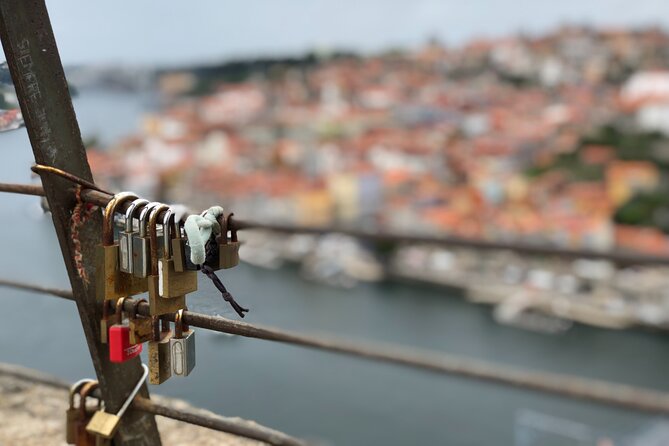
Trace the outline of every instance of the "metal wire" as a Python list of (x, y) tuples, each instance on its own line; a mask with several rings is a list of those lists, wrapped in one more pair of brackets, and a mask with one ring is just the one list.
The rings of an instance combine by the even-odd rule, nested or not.
[[(344, 340), (296, 333), (290, 331), (256, 325), (184, 310), (183, 321), (189, 325), (224, 333), (306, 347), (337, 353), (439, 373), (533, 390), (545, 393), (646, 412), (665, 414), (669, 414), (669, 393), (598, 380), (581, 378), (567, 375), (511, 368), (493, 363), (446, 354), (421, 351), (384, 344)], [(71, 293), (67, 297), (68, 291), (26, 284), (20, 284), (19, 288), (72, 299)], [(143, 302), (138, 305), (138, 313), (147, 317), (150, 313), (149, 303)], [(135, 299), (125, 299), (124, 310), (130, 312), (135, 304)], [(17, 287), (17, 282), (0, 280), (0, 286)], [(111, 307), (115, 309), (116, 301), (111, 301)], [(167, 315), (167, 319), (174, 320), (174, 315)]]
[(583, 249), (572, 249), (554, 246), (516, 242), (506, 242), (471, 239), (448, 236), (439, 236), (385, 232), (375, 232), (365, 231), (349, 228), (297, 226), (265, 223), (241, 220), (234, 218), (230, 221), (230, 227), (237, 230), (252, 229), (259, 229), (283, 233), (295, 233), (321, 235), (336, 233), (373, 242), (386, 242), (410, 244), (431, 244), (485, 251), (496, 250), (504, 250), (538, 256), (553, 256), (571, 259), (585, 258), (610, 261), (618, 265), (669, 265), (669, 257), (642, 254), (632, 252), (602, 251)]
[(308, 443), (278, 431), (258, 425), (253, 425), (248, 422), (241, 422), (237, 419), (230, 418), (217, 415), (205, 414), (197, 410), (178, 409), (141, 397), (137, 397), (133, 402), (133, 407), (142, 411), (192, 424), (219, 431), (230, 433), (247, 438), (261, 441), (271, 445), (282, 446), (304, 446)]
[[(309, 443), (275, 430), (241, 418), (224, 417), (219, 415), (207, 413), (197, 409), (177, 408), (138, 396), (133, 402), (133, 409), (200, 426), (216, 431), (228, 433), (247, 438), (262, 441), (269, 444), (279, 446), (303, 446)], [(67, 391), (71, 387), (68, 383), (36, 371), (13, 365), (0, 363), (0, 374)]]
[(71, 290), (59, 289), (51, 287), (41, 286), (33, 284), (16, 281), (5, 279), (0, 279), (0, 286), (3, 286), (23, 290), (52, 295), (58, 297), (68, 300), (74, 300), (73, 294)]
[(48, 173), (56, 175), (61, 177), (76, 184), (78, 184), (86, 188), (98, 191), (104, 193), (111, 194), (93, 183), (63, 170), (52, 166), (48, 166), (40, 164), (36, 164), (31, 167), (31, 170), (39, 175), (43, 173)]
[[(277, 224), (257, 222), (232, 218), (230, 222), (230, 228), (236, 230), (258, 229), (282, 233), (322, 235), (336, 233), (374, 242), (383, 242), (417, 244), (431, 244), (485, 251), (494, 250), (506, 250), (530, 255), (543, 256), (552, 256), (570, 259), (584, 258), (609, 261), (621, 266), (637, 265), (642, 266), (669, 266), (669, 256), (661, 256), (619, 251), (602, 251), (582, 249), (573, 249), (551, 246), (518, 242), (504, 242), (470, 239), (448, 236), (436, 236), (396, 233), (390, 232), (373, 232), (339, 227), (315, 227)], [(40, 186), (0, 183), (0, 192), (21, 193), (35, 195), (44, 195), (43, 191)], [(97, 190), (82, 190), (82, 197), (86, 202), (105, 207), (113, 195)], [(125, 203), (119, 206), (119, 211), (124, 212), (129, 204)]]
[(40, 185), (21, 184), (5, 183), (0, 183), (0, 192), (14, 193), (19, 194), (41, 196), (45, 196), (44, 188)]

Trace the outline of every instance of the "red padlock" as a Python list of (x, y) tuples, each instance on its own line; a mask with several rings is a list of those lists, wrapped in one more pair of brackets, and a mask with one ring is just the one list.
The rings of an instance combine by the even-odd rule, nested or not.
[(109, 340), (108, 338), (109, 347), (110, 361), (116, 363), (122, 363), (139, 355), (142, 351), (142, 344), (131, 344), (130, 339), (130, 330), (129, 326), (123, 324), (123, 305), (125, 298), (119, 298), (117, 302), (115, 313), (116, 319), (115, 324), (109, 328)]

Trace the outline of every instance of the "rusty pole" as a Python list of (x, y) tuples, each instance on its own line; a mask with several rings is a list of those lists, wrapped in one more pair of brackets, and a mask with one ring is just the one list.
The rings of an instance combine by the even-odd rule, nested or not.
[[(0, 5), (0, 35), (35, 157), (37, 163), (60, 168), (89, 181), (92, 177), (55, 40), (44, 0), (1, 0)], [(52, 175), (44, 175), (42, 182), (53, 220), (92, 360), (108, 411), (113, 412), (118, 410), (142, 374), (139, 357), (122, 365), (109, 362), (106, 346), (99, 343), (100, 305), (96, 305), (95, 280), (88, 284), (78, 276), (74, 260), (74, 245), (70, 228), (70, 217), (75, 204), (70, 182)], [(115, 445), (152, 446), (161, 444), (154, 416), (144, 412), (132, 411), (126, 414), (115, 438)], [(79, 232), (85, 267), (91, 275), (96, 274), (92, 267), (96, 246), (100, 241), (101, 221), (100, 213), (95, 213), (94, 218)], [(140, 395), (148, 397), (146, 385)]]

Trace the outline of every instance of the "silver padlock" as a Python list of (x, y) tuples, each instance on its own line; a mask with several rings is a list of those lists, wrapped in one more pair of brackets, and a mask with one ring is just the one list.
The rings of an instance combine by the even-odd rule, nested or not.
[(132, 273), (133, 266), (132, 259), (132, 237), (136, 232), (133, 227), (134, 215), (137, 210), (143, 206), (147, 205), (150, 201), (143, 199), (135, 199), (128, 208), (126, 212), (125, 230), (121, 232), (119, 240), (119, 262), (121, 271), (127, 273)]
[(143, 208), (139, 216), (139, 232), (132, 235), (132, 271), (134, 276), (144, 278), (148, 276), (150, 255), (149, 254), (149, 237), (147, 231), (147, 227), (148, 219), (152, 209), (162, 204), (158, 202), (150, 202)]
[(185, 377), (189, 375), (195, 366), (195, 334), (183, 321), (183, 309), (179, 309), (175, 315), (175, 336), (170, 339), (170, 347), (172, 375)]
[(239, 264), (239, 253), (240, 243), (237, 237), (237, 231), (234, 229), (230, 229), (231, 236), (228, 240), (229, 219), (235, 214), (230, 213), (228, 216), (222, 215), (219, 218), (219, 223), (221, 227), (221, 233), (217, 238), (219, 250), (219, 255), (218, 266), (222, 269), (227, 269), (235, 267)]

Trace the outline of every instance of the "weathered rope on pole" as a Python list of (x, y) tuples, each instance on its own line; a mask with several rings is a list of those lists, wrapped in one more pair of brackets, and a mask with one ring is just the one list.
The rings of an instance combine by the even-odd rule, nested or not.
[(92, 204), (83, 202), (81, 198), (81, 192), (82, 188), (79, 184), (75, 190), (76, 204), (73, 209), (70, 222), (70, 227), (71, 237), (74, 249), (73, 255), (74, 259), (75, 267), (79, 276), (87, 286), (89, 283), (89, 277), (84, 264), (80, 236), (80, 228), (91, 218), (98, 207)]
[[(343, 340), (302, 334), (280, 329), (259, 326), (215, 316), (207, 315), (184, 310), (183, 319), (188, 325), (219, 332), (301, 346), (429, 371), (533, 390), (549, 394), (652, 413), (669, 414), (669, 393), (599, 380), (583, 378), (560, 374), (517, 369), (488, 362), (441, 353), (427, 352), (384, 344)], [(54, 295), (67, 298), (67, 291), (36, 286), (10, 281), (0, 280), (0, 286), (7, 286)], [(142, 302), (137, 305), (139, 314), (149, 316), (149, 303)], [(133, 310), (135, 299), (125, 299), (124, 309), (129, 312)], [(115, 309), (116, 302), (112, 301), (111, 306)], [(174, 315), (165, 316), (173, 320)]]

